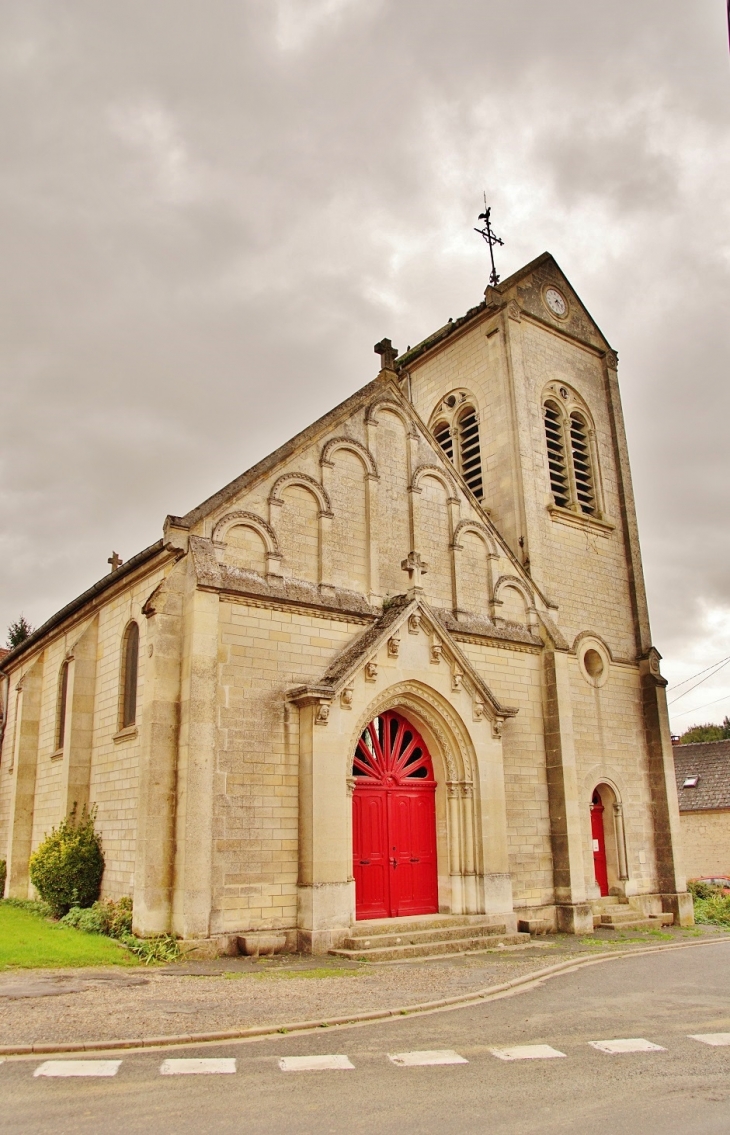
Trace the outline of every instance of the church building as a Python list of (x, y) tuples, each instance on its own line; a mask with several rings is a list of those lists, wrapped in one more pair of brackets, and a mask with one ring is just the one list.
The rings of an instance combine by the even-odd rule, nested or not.
[(125, 562), (46, 622), (1, 662), (0, 858), (7, 858), (7, 896), (29, 896), (28, 856), (73, 807), (95, 806), (105, 854), (104, 896), (133, 895), (135, 932), (223, 944), (273, 935), (290, 950), (365, 949), (372, 940), (403, 950), (456, 949), (538, 928), (591, 934), (595, 925), (693, 923), (681, 860), (677, 792), (660, 657), (651, 640), (615, 354), (553, 258), (547, 252), (503, 282), (488, 287), (481, 302), (400, 356), (387, 338), (376, 346), (381, 366), (374, 380), (185, 516), (167, 516), (161, 540)]

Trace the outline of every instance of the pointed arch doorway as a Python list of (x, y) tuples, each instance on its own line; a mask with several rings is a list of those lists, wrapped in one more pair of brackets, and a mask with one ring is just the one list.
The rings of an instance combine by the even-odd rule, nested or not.
[(353, 872), (355, 880), (357, 920), (395, 917), (438, 912), (438, 895), (435, 805), (436, 784), (431, 758), (423, 738), (409, 721), (397, 712), (388, 710), (373, 719), (360, 736), (353, 761)]
[(602, 897), (609, 896), (609, 890), (604, 822), (604, 805), (599, 791), (596, 789), (593, 794), (591, 805), (591, 826), (595, 879)]

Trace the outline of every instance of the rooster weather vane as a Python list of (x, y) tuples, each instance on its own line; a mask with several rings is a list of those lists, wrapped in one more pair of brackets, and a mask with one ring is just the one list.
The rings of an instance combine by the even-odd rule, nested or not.
[(504, 242), (492, 230), (490, 221), (491, 207), (487, 207), (486, 200), (486, 194), (484, 194), (484, 212), (479, 215), (478, 220), (482, 222), (484, 227), (473, 230), (481, 235), (489, 247), (492, 271), (490, 277), (489, 282), (491, 286), (496, 286), (499, 282), (500, 277), (496, 270), (494, 258), (494, 246), (497, 245), (503, 246)]

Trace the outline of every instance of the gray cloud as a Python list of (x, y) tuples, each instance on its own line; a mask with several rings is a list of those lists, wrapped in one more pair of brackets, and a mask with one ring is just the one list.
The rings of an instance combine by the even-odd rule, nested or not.
[[(504, 276), (547, 248), (553, 252), (621, 356), (621, 372), (655, 637), (674, 681), (730, 651), (730, 528), (727, 524), (728, 319), (730, 304), (727, 185), (730, 162), (727, 35), (723, 0), (542, 4), (369, 0), (162, 0), (109, 5), (8, 0), (0, 15), (0, 87), (3, 166), (0, 172), (0, 325), (4, 347), (0, 364), (0, 629), (22, 610), (36, 624), (103, 573), (112, 547), (127, 556), (158, 537), (165, 513), (185, 511), (374, 375), (373, 341), (388, 333), (402, 349), (478, 301), (487, 278), (484, 249), (471, 229), (485, 187), (506, 245), (499, 262)], [(686, 701), (697, 705), (730, 691), (718, 677)]]

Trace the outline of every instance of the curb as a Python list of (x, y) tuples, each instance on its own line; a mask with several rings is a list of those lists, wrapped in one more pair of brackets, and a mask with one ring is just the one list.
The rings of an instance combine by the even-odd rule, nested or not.
[(511, 980), (472, 993), (394, 1008), (320, 1019), (258, 1026), (224, 1031), (76, 1043), (39, 1043), (24, 1045), (0, 1045), (0, 1057), (38, 1055), (60, 1054), (168, 1047), (254, 1038), (307, 1031), (334, 1026), (342, 1026), (423, 1014), (445, 1009), (455, 1008), (496, 998), (512, 990), (544, 981), (558, 975), (610, 960), (693, 948), (727, 942), (730, 938), (715, 938), (702, 941), (608, 952), (580, 957), (540, 969)]

